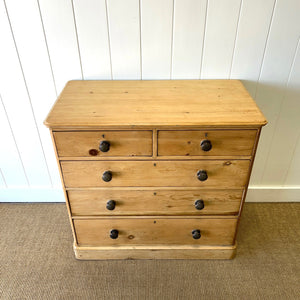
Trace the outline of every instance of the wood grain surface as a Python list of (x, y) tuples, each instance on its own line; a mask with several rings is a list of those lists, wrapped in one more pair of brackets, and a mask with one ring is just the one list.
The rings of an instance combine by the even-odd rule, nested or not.
[[(73, 220), (76, 231), (77, 238), (79, 246), (101, 246), (124, 245), (215, 245), (233, 245), (237, 218), (227, 219), (204, 219), (198, 218), (181, 219), (147, 218), (134, 219), (126, 218), (114, 218), (110, 219), (77, 219)], [(195, 229), (201, 230), (201, 239), (194, 239), (191, 232)], [(117, 239), (110, 239), (110, 232), (113, 228), (119, 231), (119, 235)]]
[(127, 259), (199, 259), (233, 259), (236, 254), (236, 245), (224, 246), (217, 246), (189, 245), (175, 246), (171, 245), (163, 246), (164, 245), (156, 246), (117, 246), (79, 246), (74, 243), (74, 250), (76, 258), (80, 260)]
[[(70, 157), (94, 157), (89, 154), (90, 149), (95, 149), (98, 157), (127, 156), (152, 156), (152, 131), (77, 131), (73, 131), (69, 132), (53, 132), (57, 149), (59, 156)], [(106, 152), (101, 152), (99, 149), (99, 145), (101, 141), (108, 141), (110, 144), (110, 149)]]
[[(126, 215), (216, 215), (221, 214), (232, 215), (238, 213), (242, 196), (243, 190), (180, 190), (169, 189), (163, 190), (153, 188), (153, 190), (124, 190), (120, 189), (74, 190), (68, 190), (68, 196), (71, 208), (71, 212), (73, 216), (85, 216), (90, 215), (94, 216), (103, 215), (111, 216)], [(201, 211), (195, 208), (195, 200), (203, 200), (205, 206)], [(116, 204), (114, 210), (107, 210), (106, 203), (110, 200), (114, 200)]]
[[(200, 160), (198, 161), (61, 161), (61, 166), (66, 187), (91, 187), (136, 186), (154, 186), (158, 187), (163, 186), (181, 186), (190, 187), (194, 186), (201, 187), (228, 188), (243, 188), (246, 183), (250, 160), (230, 160), (226, 161), (218, 160)], [(206, 170), (209, 178), (205, 181), (199, 181), (196, 173), (200, 170)], [(102, 174), (106, 171), (112, 171), (112, 179), (109, 183), (102, 180)]]
[(240, 81), (236, 80), (194, 80), (136, 81), (72, 81), (68, 82), (45, 121), (45, 125), (52, 128), (67, 127), (97, 127), (110, 128), (117, 127), (130, 128), (148, 126), (226, 126), (232, 127), (237, 126), (254, 126), (258, 127), (266, 124), (266, 120)]
[[(176, 131), (172, 130), (166, 131), (158, 131), (158, 155), (163, 156), (207, 156), (232, 156), (236, 155), (240, 156), (247, 155), (251, 155), (253, 148), (257, 130), (214, 130), (198, 131), (180, 130)], [(203, 151), (201, 147), (201, 140), (210, 140), (212, 147), (210, 151)]]

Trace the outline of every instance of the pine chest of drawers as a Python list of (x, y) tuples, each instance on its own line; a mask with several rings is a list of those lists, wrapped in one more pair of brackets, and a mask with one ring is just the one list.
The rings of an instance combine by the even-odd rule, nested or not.
[(77, 259), (117, 259), (140, 258), (232, 259), (236, 250), (236, 234), (261, 128), (267, 122), (239, 80), (178, 80), (172, 81), (69, 81), (44, 122), (50, 129), (58, 161), (74, 238), (74, 250)]

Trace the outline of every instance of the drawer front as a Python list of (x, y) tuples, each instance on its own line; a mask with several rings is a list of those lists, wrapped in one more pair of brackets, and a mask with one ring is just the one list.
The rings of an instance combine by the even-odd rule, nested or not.
[[(168, 219), (158, 218), (126, 218), (114, 218), (112, 219), (74, 219), (74, 225), (79, 246), (101, 246), (124, 245), (180, 245), (184, 244), (189, 245), (233, 245), (237, 219), (202, 219), (198, 218), (180, 219), (172, 218)], [(192, 234), (193, 230), (199, 230), (201, 237), (198, 239), (194, 239)], [(111, 230), (118, 230), (118, 237), (113, 240), (110, 236)], [(199, 237), (198, 233), (194, 232), (194, 237)]]
[[(125, 186), (132, 187), (145, 186), (143, 187), (157, 186), (176, 187), (174, 186), (195, 187), (235, 188), (243, 188), (246, 184), (250, 160), (237, 160), (225, 161), (219, 160), (215, 161), (201, 160), (196, 161), (61, 161), (61, 165), (66, 188), (79, 187), (112, 187)], [(201, 182), (198, 178), (199, 171), (205, 171), (207, 175), (207, 179)], [(111, 172), (113, 178), (108, 182), (104, 181), (102, 177), (108, 177), (108, 172)]]
[(59, 157), (93, 157), (102, 156), (106, 157), (113, 156), (152, 156), (152, 131), (89, 131), (83, 132), (77, 131), (79, 132), (53, 132), (57, 150)]
[(185, 130), (183, 131), (158, 131), (158, 155), (161, 156), (238, 156), (243, 155), (250, 156), (253, 149), (257, 130), (226, 130), (204, 131), (191, 131)]
[(242, 196), (243, 190), (188, 190), (132, 190), (110, 189), (100, 190), (71, 190), (67, 192), (73, 216), (102, 215), (112, 215), (116, 216), (121, 215), (206, 215), (208, 214), (213, 215), (222, 214), (233, 215), (238, 213)]

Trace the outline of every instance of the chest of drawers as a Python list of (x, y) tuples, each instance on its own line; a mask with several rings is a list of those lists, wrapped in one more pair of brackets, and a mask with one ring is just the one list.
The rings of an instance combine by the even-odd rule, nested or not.
[(76, 259), (127, 259), (131, 258), (160, 259), (228, 259), (234, 257), (236, 250), (236, 234), (261, 128), (267, 122), (241, 83), (236, 80), (184, 80), (178, 81), (69, 81), (44, 122), (51, 132), (59, 166), (74, 238), (74, 248)]

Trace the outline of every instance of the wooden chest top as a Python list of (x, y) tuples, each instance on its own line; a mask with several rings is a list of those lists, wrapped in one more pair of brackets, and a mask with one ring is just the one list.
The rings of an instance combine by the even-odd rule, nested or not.
[(176, 80), (154, 81), (86, 81), (80, 80), (78, 81), (69, 81), (57, 100), (44, 123), (48, 127), (56, 129), (65, 128), (119, 128), (175, 127), (240, 127), (259, 127), (268, 123), (253, 100), (239, 80)]

